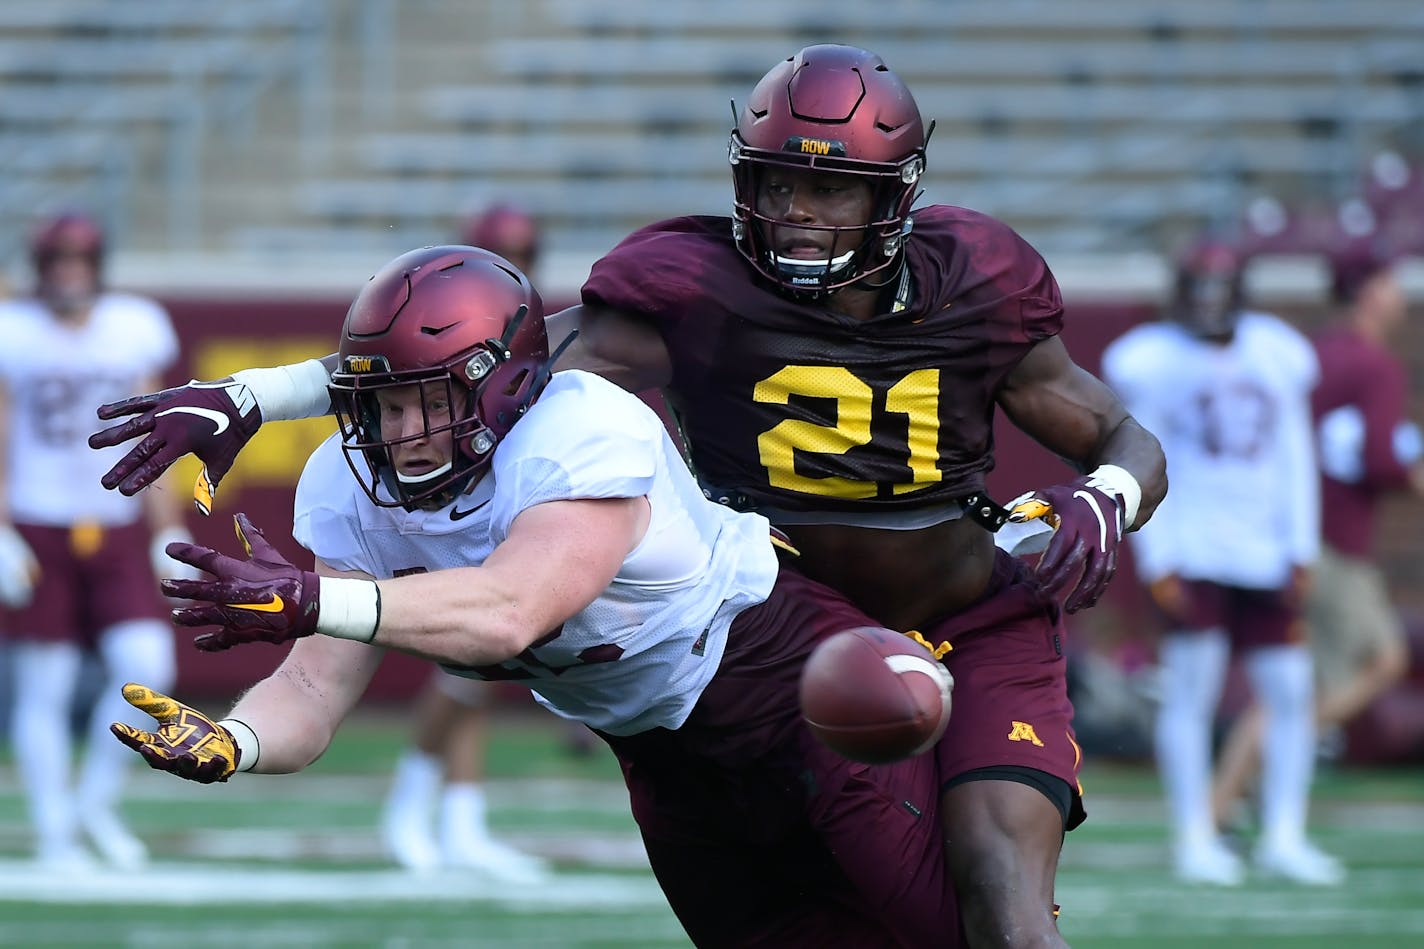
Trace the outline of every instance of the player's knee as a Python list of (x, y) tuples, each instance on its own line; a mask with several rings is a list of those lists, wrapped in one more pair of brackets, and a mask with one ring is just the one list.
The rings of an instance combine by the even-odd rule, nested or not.
[(35, 707), (48, 710), (58, 703), (67, 703), (75, 688), (81, 671), (82, 654), (78, 645), (66, 642), (23, 642), (13, 645), (11, 659), (13, 666), (12, 687), (17, 711)]

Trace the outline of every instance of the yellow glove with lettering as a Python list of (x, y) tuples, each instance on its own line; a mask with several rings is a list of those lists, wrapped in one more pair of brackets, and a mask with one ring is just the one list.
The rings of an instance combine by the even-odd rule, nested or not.
[(112, 723), (109, 730), (123, 743), (136, 751), (156, 770), (167, 771), (185, 779), (202, 783), (225, 782), (239, 767), (241, 754), (233, 734), (226, 728), (195, 709), (142, 685), (127, 683), (123, 689), (123, 697), (134, 707), (152, 716), (160, 724), (157, 732), (147, 732), (123, 723)]

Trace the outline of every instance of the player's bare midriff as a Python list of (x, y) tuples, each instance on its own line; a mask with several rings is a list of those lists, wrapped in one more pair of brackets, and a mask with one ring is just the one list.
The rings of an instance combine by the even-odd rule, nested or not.
[(834, 524), (795, 525), (784, 528), (801, 555), (794, 564), (807, 575), (848, 595), (857, 605), (891, 629), (922, 629), (978, 600), (987, 588), (995, 559), (992, 535), (977, 523), (966, 519), (957, 519), (914, 530), (893, 530)]

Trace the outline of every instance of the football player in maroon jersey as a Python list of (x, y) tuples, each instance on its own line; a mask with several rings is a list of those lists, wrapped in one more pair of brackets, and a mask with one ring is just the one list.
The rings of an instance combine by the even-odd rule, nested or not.
[[(1142, 525), (1166, 492), (1165, 462), (1157, 439), (1132, 419), (1109, 388), (1072, 361), (1059, 337), (1064, 311), (1056, 282), (1041, 256), (1005, 224), (983, 214), (939, 204), (913, 210), (929, 135), (909, 90), (877, 55), (854, 47), (821, 45), (803, 49), (772, 69), (753, 89), (730, 138), (735, 198), (732, 217), (679, 217), (638, 230), (594, 265), (578, 306), (552, 318), (551, 334), (580, 332), (558, 367), (592, 369), (632, 390), (665, 387), (686, 426), (691, 460), (710, 497), (760, 511), (792, 537), (799, 570), (842, 591), (888, 627), (917, 631), (932, 643), (957, 680), (951, 737), (939, 745), (943, 829), (968, 941), (975, 945), (1061, 946), (1052, 891), (1063, 834), (1084, 819), (1065, 676), (1061, 614), (1093, 605), (1114, 573), (1122, 531)], [(222, 406), (216, 390), (182, 387), (102, 408), (103, 418), (133, 417), (93, 437), (99, 446), (147, 435), (103, 483), (135, 492), (184, 453), (200, 456), (214, 485), (246, 439), (251, 419), (227, 440), (166, 424), (156, 413), (176, 403)], [(1085, 474), (999, 507), (985, 493), (985, 475), (993, 464), (992, 422), (996, 411)], [(238, 373), (255, 394), (263, 419), (299, 417), (324, 411), (327, 363)], [(1053, 530), (1036, 566), (1012, 556), (1006, 534), (1046, 525)], [(690, 873), (705, 907), (719, 906), (719, 880)]]

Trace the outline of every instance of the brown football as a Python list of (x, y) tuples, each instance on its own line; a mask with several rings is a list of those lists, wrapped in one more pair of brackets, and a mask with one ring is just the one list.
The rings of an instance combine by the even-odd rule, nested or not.
[(820, 642), (808, 658), (800, 679), (800, 700), (803, 717), (819, 740), (847, 758), (866, 763), (888, 763), (924, 752), (943, 735), (950, 715), (953, 680), (948, 670), (921, 645), (900, 633), (881, 628), (863, 627), (841, 631)]

